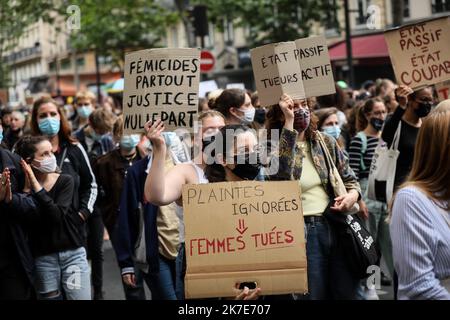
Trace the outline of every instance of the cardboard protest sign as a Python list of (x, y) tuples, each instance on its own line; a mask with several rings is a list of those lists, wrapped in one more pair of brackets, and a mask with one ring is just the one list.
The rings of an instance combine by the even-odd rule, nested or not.
[(296, 47), (294, 55), (300, 64), (303, 84), (306, 95), (306, 97), (315, 97), (335, 93), (335, 86), (331, 63), (325, 36), (315, 36), (313, 37), (303, 38), (295, 41)]
[(234, 88), (244, 90), (246, 89), (244, 83), (230, 83), (226, 85), (226, 89), (232, 89)]
[(267, 294), (307, 293), (307, 274), (305, 238), (300, 189), (298, 181), (269, 182), (242, 181), (193, 185), (184, 185), (183, 190), (183, 199), (187, 269), (185, 280), (185, 292), (187, 298), (226, 297), (235, 296), (240, 283), (249, 282), (257, 284)]
[(280, 43), (270, 44), (255, 48), (250, 50), (253, 71), (259, 98), (262, 107), (270, 106), (278, 103), (283, 93), (290, 95), (294, 99), (303, 99), (306, 97), (302, 81), (300, 65), (296, 59), (294, 53), (296, 47), (294, 42), (282, 42)]
[(397, 80), (400, 83), (409, 86), (414, 89), (421, 87), (435, 84), (450, 79), (450, 17), (444, 17), (411, 25), (408, 25), (392, 30), (386, 32), (385, 37), (388, 47), (390, 56)]
[(435, 87), (436, 90), (438, 95), (439, 101), (444, 101), (442, 100), (450, 99), (450, 80), (444, 82), (436, 84)]
[(219, 89), (215, 80), (206, 80), (208, 81), (204, 81), (200, 82), (199, 87), (199, 97), (205, 98), (209, 92)]
[(123, 101), (124, 121), (124, 134), (133, 134), (142, 133), (145, 123), (150, 120), (154, 121), (159, 118), (165, 122), (165, 128), (169, 131), (178, 128), (185, 128), (191, 131), (196, 123), (200, 73), (199, 64), (200, 50), (188, 48), (164, 49), (155, 49), (143, 50), (130, 53), (125, 56), (125, 80)]

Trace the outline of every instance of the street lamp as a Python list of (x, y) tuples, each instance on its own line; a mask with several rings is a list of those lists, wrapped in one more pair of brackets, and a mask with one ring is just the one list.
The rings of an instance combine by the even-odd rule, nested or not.
[[(353, 88), (354, 84), (354, 70), (353, 66), (352, 45), (351, 41), (350, 20), (349, 16), (350, 14), (348, 0), (344, 0), (345, 19), (346, 41), (347, 60), (348, 70), (349, 86)], [(352, 10), (353, 13), (356, 10)]]

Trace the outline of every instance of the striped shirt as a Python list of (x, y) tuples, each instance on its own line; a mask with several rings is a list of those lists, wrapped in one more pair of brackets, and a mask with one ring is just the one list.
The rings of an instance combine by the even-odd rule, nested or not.
[(446, 219), (450, 219), (450, 212), (443, 210), (418, 189), (413, 187), (406, 187), (399, 191), (394, 202), (390, 231), (393, 248), (394, 265), (397, 272), (399, 280), (398, 295), (399, 299), (430, 299), (437, 300), (450, 299), (450, 293), (442, 284), (442, 280), (450, 278), (450, 227)]
[[(369, 174), (370, 167), (375, 150), (378, 145), (380, 138), (367, 136), (367, 146), (366, 150), (364, 154), (362, 154), (362, 149), (363, 143), (359, 135), (352, 138), (349, 149), (349, 163), (351, 167), (355, 173), (358, 179), (367, 178)], [(361, 158), (365, 166), (364, 171), (361, 165)]]

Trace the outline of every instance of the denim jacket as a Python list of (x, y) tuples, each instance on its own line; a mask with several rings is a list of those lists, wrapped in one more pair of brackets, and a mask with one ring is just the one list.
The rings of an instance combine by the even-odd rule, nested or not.
[[(319, 133), (319, 131), (314, 131), (310, 140), (312, 157), (313, 161), (325, 190), (329, 190), (328, 185), (329, 180), (328, 175), (328, 171), (323, 151), (320, 146), (317, 135), (321, 134), (326, 145), (337, 168), (346, 187), (347, 191), (354, 189), (361, 195), (360, 187), (355, 174), (349, 165), (348, 158), (343, 151), (338, 145), (335, 139), (325, 133)], [(279, 145), (279, 153), (278, 157), (279, 165), (279, 171), (274, 175), (267, 177), (271, 180), (299, 180), (301, 176), (302, 172), (303, 159), (305, 155), (297, 143), (298, 132), (294, 129), (293, 131), (283, 128), (281, 134)]]

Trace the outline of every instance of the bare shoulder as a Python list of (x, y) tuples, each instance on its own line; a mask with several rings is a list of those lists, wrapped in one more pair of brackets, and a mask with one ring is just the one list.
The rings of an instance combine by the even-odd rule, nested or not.
[(181, 163), (176, 165), (169, 171), (174, 175), (180, 177), (182, 177), (186, 185), (187, 184), (197, 184), (198, 182), (198, 176), (193, 163)]

